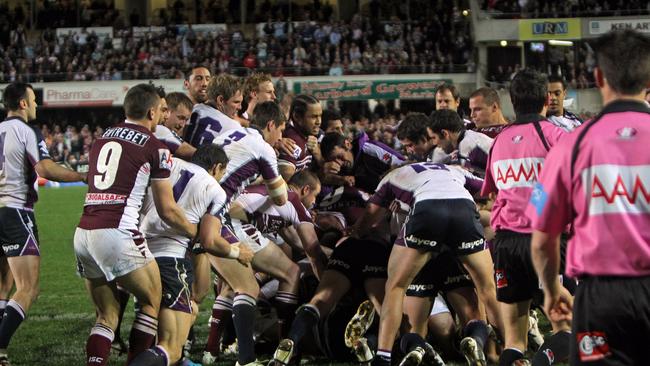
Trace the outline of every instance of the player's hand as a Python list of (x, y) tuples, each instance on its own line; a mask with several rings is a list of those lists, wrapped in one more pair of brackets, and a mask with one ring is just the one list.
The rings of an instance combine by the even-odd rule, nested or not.
[(288, 138), (283, 138), (277, 142), (274, 147), (280, 151), (281, 153), (283, 152), (289, 156), (293, 156), (294, 154), (295, 149), (297, 145), (296, 144), (292, 139)]
[(309, 151), (313, 152), (311, 153), (316, 153), (320, 154), (320, 148), (318, 142), (318, 140), (316, 136), (309, 136), (307, 139), (307, 145), (306, 145)]
[(87, 175), (87, 173), (79, 173), (80, 175), (80, 181), (84, 183), (85, 184), (87, 184), (88, 180)]
[(555, 287), (556, 289), (544, 291), (545, 298), (544, 303), (544, 309), (549, 320), (556, 323), (564, 321), (570, 322), (572, 319), (573, 297), (566, 288), (565, 288), (558, 282)]
[(355, 177), (353, 176), (345, 176), (343, 178), (345, 185), (350, 186), (348, 187), (353, 187), (355, 184)]
[(240, 251), (237, 260), (238, 261), (244, 266), (248, 266), (251, 262), (255, 253), (245, 244), (241, 242), (237, 244), (233, 244), (238, 246)]
[(341, 169), (341, 165), (336, 161), (329, 161), (324, 163), (323, 168), (323, 172), (326, 174), (330, 174), (335, 175), (333, 174), (338, 174)]

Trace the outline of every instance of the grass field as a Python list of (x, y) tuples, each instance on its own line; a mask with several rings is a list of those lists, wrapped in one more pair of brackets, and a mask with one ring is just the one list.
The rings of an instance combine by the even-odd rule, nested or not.
[[(13, 365), (18, 366), (46, 365), (51, 366), (64, 366), (83, 365), (85, 357), (85, 342), (95, 318), (92, 305), (85, 291), (82, 279), (76, 275), (72, 238), (81, 213), (85, 188), (69, 188), (55, 189), (48, 188), (40, 190), (40, 200), (36, 207), (37, 223), (39, 230), (42, 260), (41, 267), (41, 295), (30, 311), (27, 319), (18, 330), (9, 347), (9, 355)], [(198, 321), (197, 338), (201, 344), (207, 337), (207, 319), (211, 305), (210, 301), (205, 301)], [(123, 338), (128, 340), (128, 332), (134, 316), (131, 305), (127, 310), (122, 331)], [(125, 358), (112, 353), (109, 365), (124, 365)], [(329, 365), (328, 359), (312, 362), (321, 365)], [(218, 365), (234, 365), (234, 360), (227, 360)]]

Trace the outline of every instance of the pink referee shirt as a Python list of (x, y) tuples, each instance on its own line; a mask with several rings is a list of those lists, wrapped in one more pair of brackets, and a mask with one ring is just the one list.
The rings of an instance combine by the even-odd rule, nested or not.
[(520, 116), (515, 123), (502, 130), (495, 140), (488, 158), (485, 180), (480, 195), (485, 196), (496, 191), (497, 195), (492, 211), (491, 225), (494, 230), (507, 230), (522, 233), (532, 233), (532, 228), (530, 220), (525, 214), (532, 190), (538, 178), (548, 152), (532, 121), (538, 121), (547, 144), (549, 148), (553, 147), (565, 132), (538, 114)]
[[(574, 223), (574, 233), (567, 248), (566, 271), (569, 276), (650, 276), (650, 132), (650, 108), (640, 101), (616, 101), (607, 105), (596, 119), (588, 122), (560, 141), (547, 157), (543, 172), (532, 196), (527, 212), (532, 221), (534, 229), (554, 235), (562, 232), (568, 223)], [(576, 158), (571, 170), (575, 143), (579, 143)]]

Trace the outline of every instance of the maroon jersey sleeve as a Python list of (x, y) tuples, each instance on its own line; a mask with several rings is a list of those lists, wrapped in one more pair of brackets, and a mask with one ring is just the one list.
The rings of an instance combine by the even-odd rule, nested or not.
[(165, 179), (169, 178), (173, 162), (171, 153), (167, 146), (157, 139), (152, 139), (149, 141), (151, 146), (149, 149), (151, 157), (150, 156), (151, 174), (151, 179), (155, 180), (158, 179)]

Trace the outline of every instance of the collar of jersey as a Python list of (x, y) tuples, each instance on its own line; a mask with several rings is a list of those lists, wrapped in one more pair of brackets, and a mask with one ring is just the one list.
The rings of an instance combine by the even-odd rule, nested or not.
[(601, 114), (623, 112), (633, 112), (650, 113), (650, 109), (645, 103), (641, 101), (631, 100), (618, 100), (612, 102), (605, 106), (601, 112)]
[(19, 116), (10, 116), (12, 117), (8, 117), (3, 121), (8, 121), (14, 119), (20, 120), (21, 121), (25, 123), (27, 123), (27, 121), (23, 118)]
[(537, 113), (527, 113), (525, 114), (517, 115), (515, 119), (512, 123), (515, 124), (523, 124), (542, 121), (542, 120), (546, 120), (546, 117), (541, 115)]

